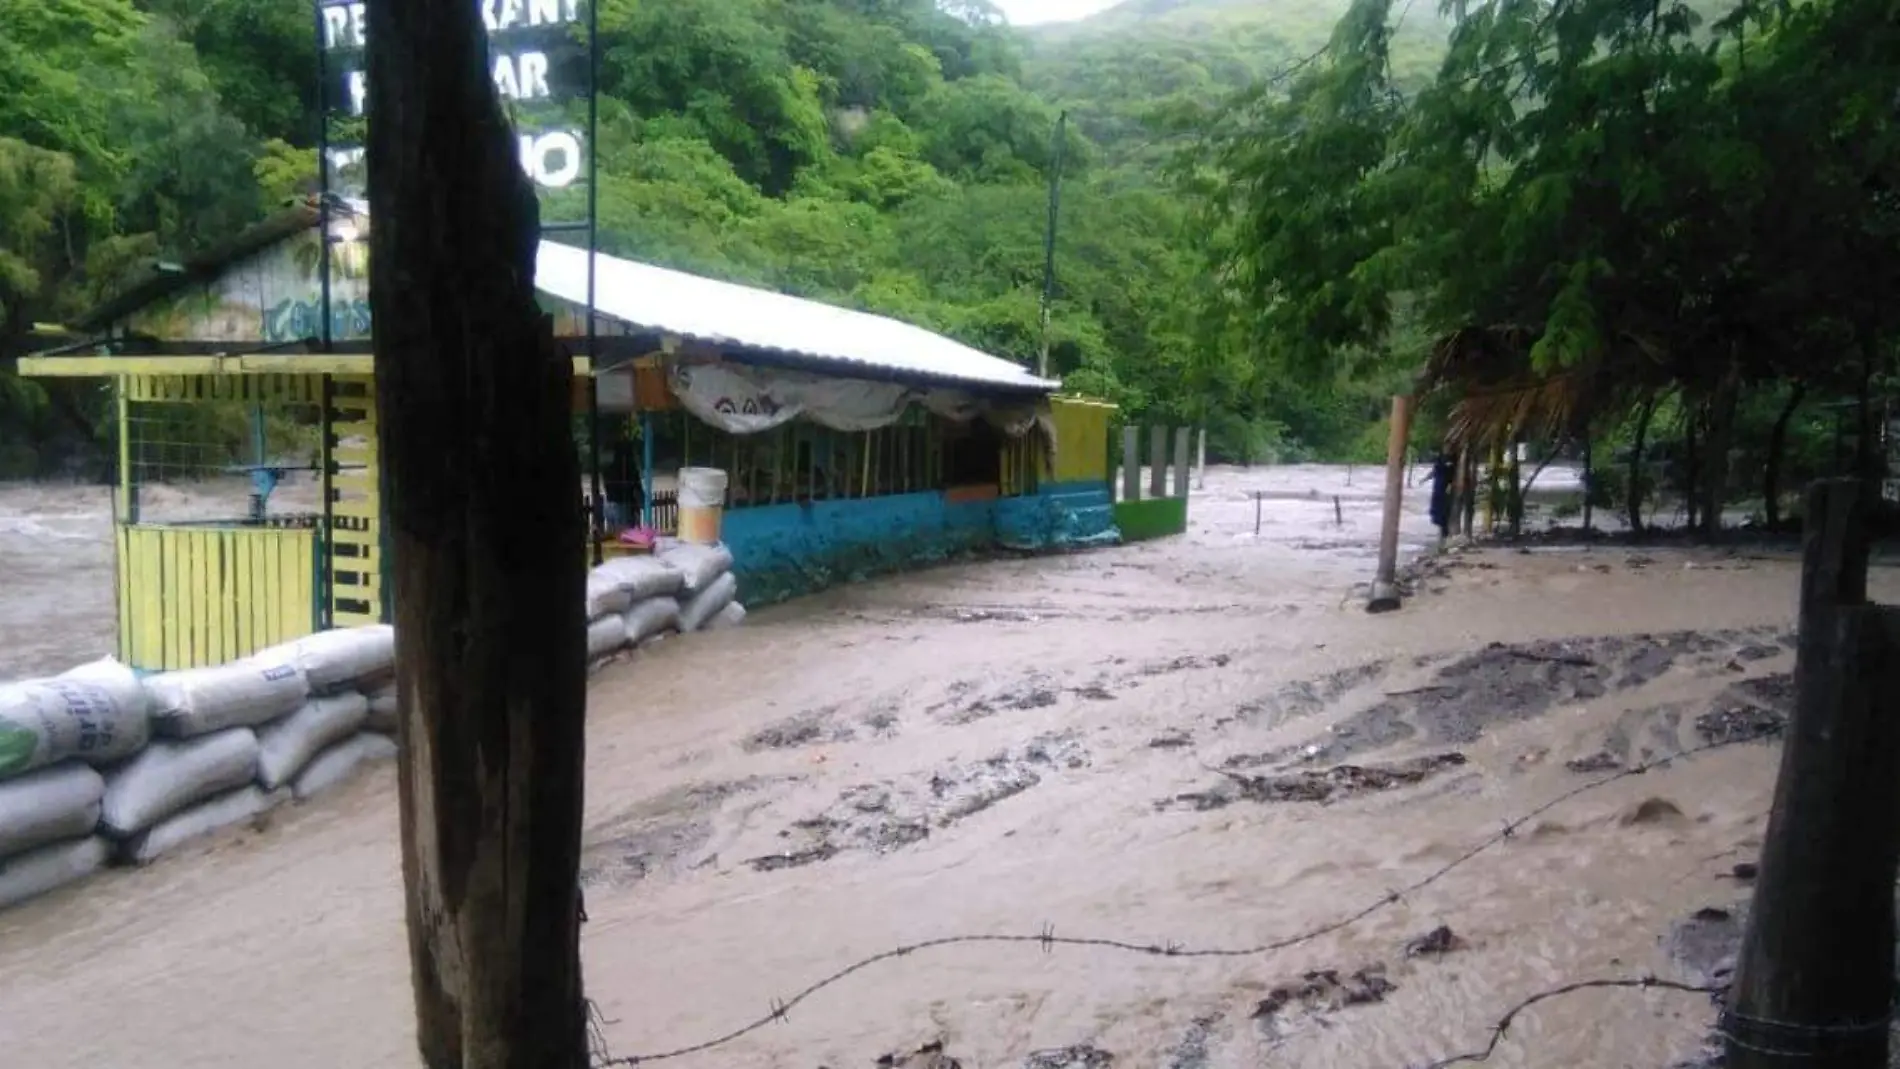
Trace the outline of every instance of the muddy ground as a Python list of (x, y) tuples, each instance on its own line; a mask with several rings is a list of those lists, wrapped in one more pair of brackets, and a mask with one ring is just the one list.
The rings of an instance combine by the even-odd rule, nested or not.
[[(805, 988), (874, 954), (958, 936), (1021, 938), (934, 944), (848, 973), (759, 1030), (672, 1063), (684, 1066), (1302, 1066), (1397, 1069), (1481, 1046), (1498, 1014), (1528, 994), (1574, 979), (1691, 972), (1664, 943), (1674, 923), (1735, 896), (1734, 866), (1753, 860), (1772, 791), (1776, 730), (1787, 709), (1796, 568), (1785, 556), (1600, 549), (1453, 553), (1420, 570), (1405, 609), (1375, 618), (1362, 612), (1378, 490), (1364, 473), (1308, 468), (1209, 473), (1186, 538), (1075, 556), (956, 565), (757, 612), (743, 628), (664, 644), (599, 673), (591, 697), (584, 869), (588, 987), (616, 1055), (664, 1054), (770, 1017)], [(0, 915), (0, 1025), (12, 1065), (414, 1067), (392, 771), (382, 768), (326, 801)], [(84, 502), (0, 491), (0, 655), (25, 672), (111, 631), (83, 607), (109, 601), (109, 582), (53, 564), (84, 559)], [(1537, 1007), (1516, 1022), (1491, 1064), (1661, 1067), (1696, 1055), (1713, 1015), (1708, 1000), (1657, 991), (1589, 991)], [(1874, 569), (1876, 595), (1900, 597), (1894, 571)], [(1429, 541), (1415, 506), (1405, 542)], [(1254, 536), (1254, 492), (1272, 493)], [(58, 547), (22, 567), (24, 544)]]

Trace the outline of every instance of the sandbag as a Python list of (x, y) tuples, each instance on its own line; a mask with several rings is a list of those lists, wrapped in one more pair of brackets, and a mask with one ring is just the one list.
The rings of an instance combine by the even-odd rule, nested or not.
[(397, 753), (397, 744), (387, 737), (372, 733), (359, 733), (324, 750), (296, 778), (293, 789), (296, 798), (301, 801), (344, 782), (366, 763), (394, 758)]
[(312, 693), (321, 693), (337, 689), (358, 681), (382, 676), (393, 670), (395, 659), (395, 640), (393, 627), (385, 623), (321, 631), (264, 652), (274, 656), (288, 655), (305, 673)]
[(683, 591), (689, 596), (706, 590), (721, 576), (729, 572), (734, 562), (731, 552), (722, 544), (710, 545), (680, 544), (659, 554), (658, 559), (681, 574)]
[(369, 702), (361, 693), (351, 691), (312, 699), (290, 716), (257, 730), (258, 745), (257, 778), (265, 789), (275, 789), (288, 783), (325, 747), (356, 732), (368, 718)]
[(157, 740), (129, 762), (107, 775), (100, 830), (115, 838), (125, 838), (152, 825), (196, 801), (246, 784), (255, 776), (259, 751), (257, 738), (250, 728), (237, 727), (187, 740)]
[(680, 630), (687, 633), (697, 631), (734, 600), (737, 592), (737, 579), (729, 572), (717, 577), (708, 587), (685, 602), (681, 607), (680, 620)]
[(254, 818), (288, 800), (288, 791), (266, 792), (253, 785), (247, 785), (189, 807), (141, 832), (120, 844), (118, 855), (122, 863), (143, 865), (191, 840)]
[(150, 739), (149, 701), (133, 670), (110, 658), (81, 666), (59, 676), (0, 686), (0, 781), (71, 758), (95, 765), (109, 764), (139, 751)]
[(82, 839), (55, 843), (29, 852), (0, 860), (0, 910), (16, 905), (92, 874), (104, 866), (110, 854), (110, 845), (98, 835)]
[(680, 603), (672, 597), (661, 596), (648, 599), (634, 604), (624, 616), (628, 642), (637, 644), (652, 636), (667, 630), (678, 630), (680, 622)]
[(89, 836), (98, 822), (106, 781), (92, 768), (76, 762), (67, 762), (0, 783), (0, 856), (14, 855), (57, 840)]
[(400, 709), (397, 683), (390, 681), (367, 694), (368, 702), (368, 711), (364, 726), (370, 730), (391, 734), (395, 733), (399, 728)]
[(743, 622), (747, 614), (742, 604), (735, 600), (730, 602), (702, 626), (707, 630), (718, 630), (737, 626)]
[(585, 604), (586, 618), (591, 621), (607, 615), (623, 613), (633, 601), (632, 595), (628, 589), (620, 585), (610, 576), (602, 576), (597, 569), (587, 577)]
[(601, 618), (591, 623), (587, 631), (587, 652), (590, 659), (607, 656), (627, 644), (627, 631), (625, 621), (621, 616), (614, 615)]
[(282, 649), (269, 655), (258, 655), (225, 665), (182, 670), (147, 677), (143, 685), (151, 698), (154, 730), (161, 736), (186, 739), (234, 727), (255, 726), (286, 715), (303, 705), (310, 692), (306, 676), (293, 657)]
[(635, 603), (648, 598), (678, 594), (682, 589), (685, 579), (681, 571), (650, 555), (617, 558), (606, 561), (591, 571), (590, 578), (597, 577), (627, 592), (631, 602)]

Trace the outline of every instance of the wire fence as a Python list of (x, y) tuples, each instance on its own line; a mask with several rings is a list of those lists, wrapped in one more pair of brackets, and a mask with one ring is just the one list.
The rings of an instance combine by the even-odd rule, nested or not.
[[(1405, 896), (1430, 886), (1483, 854), (1514, 838), (1520, 828), (1581, 795), (1717, 750), (1757, 742), (1780, 734), (1780, 724), (1749, 732), (1733, 734), (1588, 780), (1503, 823), (1497, 830), (1429, 873), (1333, 920), (1295, 934), (1252, 945), (1228, 947), (1196, 947), (1174, 942), (1148, 942), (1119, 938), (1058, 935), (1049, 924), (1036, 933), (949, 935), (894, 947), (853, 962), (772, 1003), (764, 1013), (721, 1034), (688, 1045), (652, 1053), (613, 1055), (604, 1038), (603, 1027), (611, 1023), (590, 1005), (590, 1030), (597, 1069), (640, 1065), (676, 1059), (723, 1047), (773, 1024), (786, 1021), (791, 1010), (824, 991), (875, 966), (948, 946), (995, 945), (1034, 946), (1047, 953), (1058, 947), (1084, 948), (1181, 959), (1242, 958), (1267, 955), (1306, 944), (1350, 927), (1404, 900)], [(1422, 1069), (1488, 1061), (1518, 1016), (1537, 1004), (1586, 990), (1635, 988), (1720, 997), (1724, 989), (1643, 976), (1575, 981), (1535, 993), (1513, 1006), (1495, 1023), (1485, 1046), (1425, 1064)], [(1759, 1028), (1779, 1028), (1790, 1034), (1832, 1034), (1840, 1029), (1764, 1021), (1750, 1021)], [(1725, 1014), (1717, 1029), (1727, 1036), (1729, 1016)]]

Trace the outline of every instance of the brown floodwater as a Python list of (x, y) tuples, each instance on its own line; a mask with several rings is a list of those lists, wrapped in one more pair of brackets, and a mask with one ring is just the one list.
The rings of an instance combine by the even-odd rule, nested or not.
[[(1377, 522), (1377, 472), (1306, 467), (1208, 472), (1187, 537), (1079, 555), (957, 564), (756, 611), (742, 628), (665, 642), (594, 676), (588, 744), (584, 960), (608, 1048), (625, 1057), (691, 1046), (755, 1020), (814, 981), (888, 948), (949, 936), (1040, 933), (1199, 949), (1269, 944), (1353, 913), (1420, 880), (1555, 796), (1611, 769), (1707, 741), (1784, 705), (1797, 572), (1789, 559), (1652, 550), (1463, 552), (1427, 569), (1402, 612), (1373, 617), (1362, 610)], [(1275, 953), (1200, 959), (1029, 943), (950, 945), (871, 965), (792, 1007), (784, 1020), (676, 1065), (865, 1066), (936, 1043), (967, 1067), (1148, 1066), (1402, 1067), (1483, 1046), (1493, 1021), (1520, 997), (1573, 979), (1684, 974), (1659, 941), (1695, 908), (1735, 901), (1734, 863), (1753, 859), (1772, 792), (1775, 748), (1734, 745), (1564, 801), (1434, 882), (1345, 929)], [(0, 1025), (10, 1066), (409, 1068), (414, 1066), (393, 769), (380, 767), (330, 797), (0, 914)], [(60, 669), (111, 648), (107, 498), (90, 489), (0, 487), (0, 677)], [(1492, 1064), (1660, 1067), (1695, 1051), (1712, 1013), (1699, 996), (1626, 990), (1585, 992), (1532, 1009), (1515, 1023)], [(1274, 990), (1322, 968), (1382, 999), (1338, 1008), (1321, 982), (1309, 998)], [(1448, 954), (1407, 957), (1405, 944), (1444, 924), (1462, 944)], [(1404, 539), (1414, 553), (1430, 534), (1414, 494)], [(1876, 594), (1900, 593), (1893, 571), (1878, 568)], [(1350, 974), (1378, 966), (1385, 984), (1355, 984)], [(1344, 761), (1371, 772), (1314, 776)]]

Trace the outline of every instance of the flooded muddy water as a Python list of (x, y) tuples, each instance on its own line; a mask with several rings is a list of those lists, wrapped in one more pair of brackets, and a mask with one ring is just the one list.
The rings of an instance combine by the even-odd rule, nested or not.
[[(1362, 611), (1377, 526), (1377, 472), (1309, 467), (1208, 472), (1186, 537), (1085, 554), (961, 564), (832, 592), (752, 614), (742, 628), (663, 643), (597, 674), (591, 691), (585, 853), (587, 987), (614, 1055), (651, 1055), (693, 1046), (770, 1015), (815, 982), (893, 948), (964, 935), (1024, 938), (934, 946), (872, 964), (790, 1006), (782, 1020), (671, 1063), (683, 1066), (1403, 1067), (1482, 1047), (1499, 1015), (1526, 995), (1573, 980), (1654, 974), (1693, 981), (1670, 935), (1700, 908), (1735, 904), (1737, 863), (1753, 862), (1773, 790), (1774, 732), (1786, 710), (1797, 565), (1786, 559), (1657, 550), (1453, 553), (1421, 569), (1404, 610), (1375, 617)], [(393, 770), (383, 767), (336, 794), (135, 871), (119, 871), (0, 915), (0, 1024), (11, 1065), (411, 1069), (413, 1050)], [(103, 495), (45, 488), (0, 489), (0, 675), (59, 668), (109, 647), (111, 595)], [(1608, 989), (1543, 1003), (1516, 1020), (1492, 1064), (1663, 1067), (1695, 1054), (1713, 1013), (1704, 997)], [(1415, 550), (1429, 542), (1421, 487), (1409, 500), (1404, 541)], [(1722, 740), (1733, 743), (1623, 779), (1617, 772)], [(1876, 595), (1900, 595), (1893, 569), (1874, 569)], [(1044, 944), (1045, 935), (1124, 945)]]

